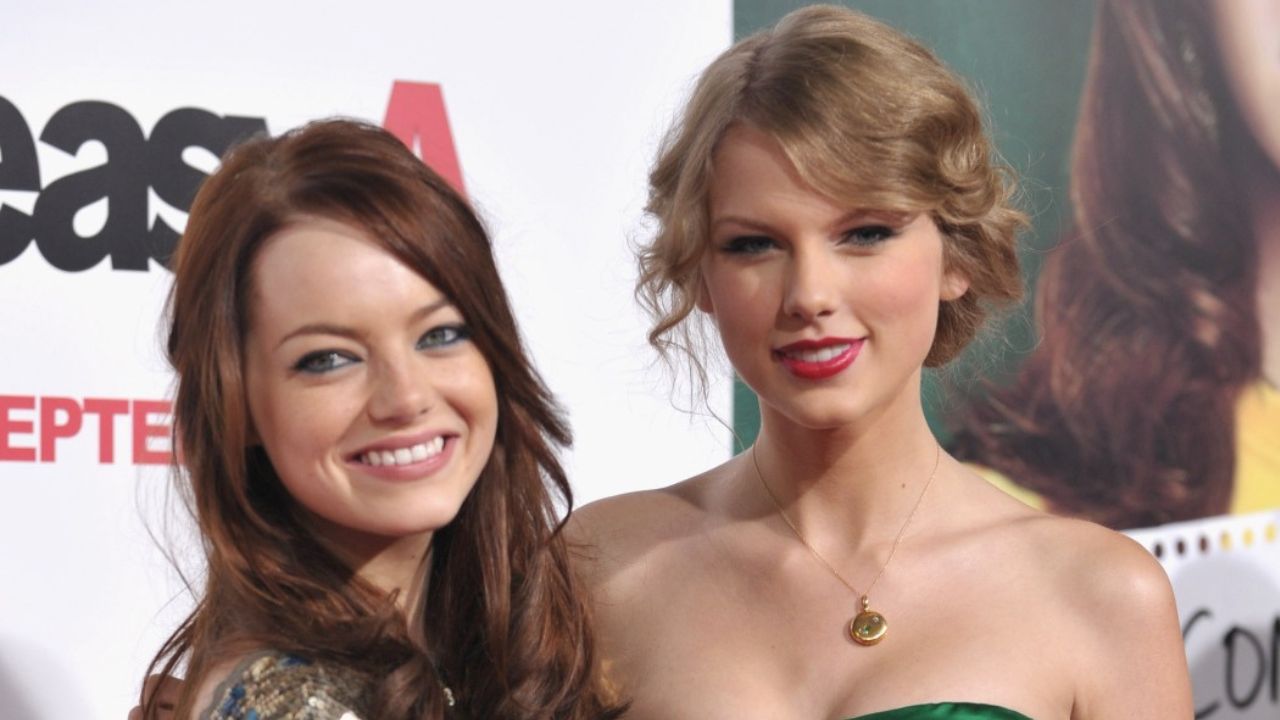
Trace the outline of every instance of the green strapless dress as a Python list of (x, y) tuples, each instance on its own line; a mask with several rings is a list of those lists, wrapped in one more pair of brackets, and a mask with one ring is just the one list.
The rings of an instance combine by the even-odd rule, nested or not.
[(1012, 710), (997, 706), (978, 703), (955, 703), (930, 703), (899, 708), (858, 716), (849, 720), (1031, 720), (1027, 716)]

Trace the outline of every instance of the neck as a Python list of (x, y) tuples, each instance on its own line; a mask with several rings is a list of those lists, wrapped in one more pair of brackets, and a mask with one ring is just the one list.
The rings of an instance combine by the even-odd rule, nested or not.
[(424, 600), (426, 573), (430, 565), (432, 533), (428, 532), (396, 537), (379, 536), (338, 527), (313, 517), (312, 528), (334, 554), (355, 571), (356, 575), (387, 595), (396, 594), (396, 605), (412, 619), (420, 613), (410, 612)]
[(360, 577), (387, 594), (397, 593), (397, 606), (412, 618), (418, 614), (409, 612), (418, 607), (424, 599), (426, 574), (430, 565), (430, 533), (425, 537), (418, 535), (396, 539), (358, 565), (353, 565)]
[(1265, 379), (1274, 386), (1280, 386), (1280, 183), (1274, 182), (1259, 186), (1250, 197), (1250, 207), (1258, 259), (1258, 319), (1262, 344), (1262, 372)]
[(762, 407), (762, 426), (756, 453), (762, 479), (801, 534), (819, 549), (842, 548), (840, 553), (874, 551), (891, 545), (923, 491), (937, 460), (937, 442), (926, 423), (918, 393), (904, 393), (903, 399), (874, 417), (840, 428), (817, 430), (798, 426), (770, 410)]

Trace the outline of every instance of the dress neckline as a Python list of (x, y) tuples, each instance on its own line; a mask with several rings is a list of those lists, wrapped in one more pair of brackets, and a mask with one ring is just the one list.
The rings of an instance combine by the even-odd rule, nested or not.
[[(1000, 715), (991, 717), (995, 720), (1032, 720), (1027, 716), (1003, 706), (977, 702), (934, 702), (930, 703), (922, 703), (879, 711), (850, 718), (847, 720), (890, 720), (902, 713), (913, 711), (921, 711), (927, 709), (950, 710), (999, 711)], [(936, 716), (940, 720), (944, 720), (947, 716)]]

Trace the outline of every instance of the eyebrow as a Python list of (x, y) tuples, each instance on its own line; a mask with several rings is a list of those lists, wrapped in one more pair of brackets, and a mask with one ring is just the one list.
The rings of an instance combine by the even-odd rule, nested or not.
[[(329, 335), (347, 338), (358, 341), (363, 337), (363, 333), (346, 326), (321, 322), (319, 323), (311, 323), (298, 327), (284, 336), (276, 346), (278, 348), (290, 340), (305, 335)], [(419, 308), (413, 312), (409, 319), (410, 324), (417, 322), (429, 316), (446, 307), (452, 307), (452, 302), (446, 298), (441, 298)]]
[(719, 226), (723, 224), (734, 224), (755, 230), (771, 234), (776, 234), (772, 227), (765, 223), (734, 215), (725, 215), (714, 218), (709, 229), (713, 231)]
[[(893, 224), (899, 224), (905, 216), (901, 213), (864, 208), (851, 211), (839, 217), (832, 227), (838, 227), (854, 223), (858, 221), (878, 221)], [(777, 234), (776, 229), (764, 222), (736, 215), (725, 215), (714, 218), (709, 229), (713, 231), (721, 224), (730, 223), (742, 226), (753, 230), (770, 234)]]

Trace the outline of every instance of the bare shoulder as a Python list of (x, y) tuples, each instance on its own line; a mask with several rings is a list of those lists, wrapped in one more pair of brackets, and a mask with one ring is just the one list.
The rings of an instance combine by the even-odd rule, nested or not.
[(714, 484), (717, 469), (664, 488), (630, 493), (598, 500), (574, 511), (568, 521), (566, 530), (577, 559), (594, 586), (630, 568), (652, 562), (656, 554), (661, 555), (693, 537), (706, 521), (709, 511), (708, 496)]
[(1044, 578), (1084, 615), (1103, 629), (1121, 631), (1150, 622), (1155, 611), (1174, 613), (1174, 598), (1168, 576), (1157, 560), (1141, 545), (1127, 536), (1090, 522), (1032, 511), (1014, 530), (1019, 540), (1045, 571)]
[(1031, 507), (975, 476), (965, 488), (965, 499), (956, 498), (953, 508), (973, 497), (972, 505), (977, 507), (967, 527), (981, 528), (981, 541), (1009, 548), (1001, 560), (1014, 562), (1037, 577), (1046, 590), (1058, 593), (1088, 607), (1108, 607), (1119, 613), (1147, 610), (1152, 604), (1172, 606), (1172, 591), (1164, 569), (1147, 550), (1129, 537), (1091, 522), (1052, 514)]
[(687, 523), (696, 521), (701, 512), (697, 489), (706, 476), (699, 476), (665, 488), (627, 493), (598, 500), (574, 511), (569, 519), (568, 527), (574, 540), (604, 544), (619, 548), (634, 544), (647, 545), (649, 540), (682, 531)]
[(1009, 523), (1005, 530), (1022, 548), (1021, 562), (1040, 587), (1029, 592), (1030, 600), (1058, 610), (1062, 626), (1058, 630), (1064, 646), (1070, 646), (1074, 679), (1076, 717), (1170, 718), (1191, 716), (1190, 681), (1172, 587), (1164, 569), (1146, 549), (1127, 536), (1089, 522), (1030, 511)]

